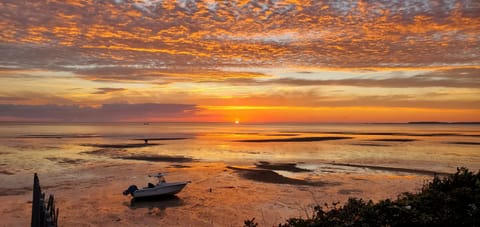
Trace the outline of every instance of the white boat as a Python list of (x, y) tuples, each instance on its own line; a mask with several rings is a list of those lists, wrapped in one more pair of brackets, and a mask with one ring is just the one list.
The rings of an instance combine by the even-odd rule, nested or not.
[(156, 196), (160, 196), (173, 195), (180, 192), (190, 181), (177, 182), (173, 182), (167, 183), (165, 180), (163, 173), (159, 173), (154, 175), (149, 175), (149, 177), (154, 177), (158, 178), (158, 183), (155, 185), (151, 183), (148, 183), (148, 186), (141, 189), (138, 189), (137, 185), (132, 185), (126, 190), (122, 193), (125, 195), (131, 194), (135, 198), (140, 198)]

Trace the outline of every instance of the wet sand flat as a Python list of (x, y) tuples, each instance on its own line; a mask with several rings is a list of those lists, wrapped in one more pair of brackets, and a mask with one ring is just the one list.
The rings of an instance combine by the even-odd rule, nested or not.
[(125, 148), (136, 148), (138, 147), (112, 146), (115, 148), (105, 148), (89, 151), (80, 152), (83, 154), (92, 155), (104, 156), (109, 157), (115, 159), (129, 160), (133, 160), (153, 162), (175, 162), (179, 163), (190, 162), (197, 162), (194, 158), (184, 156), (176, 155), (177, 156), (172, 155), (150, 154), (146, 153), (132, 152)]
[(292, 137), (290, 138), (286, 138), (266, 139), (251, 139), (241, 140), (237, 140), (237, 142), (263, 142), (308, 142), (323, 141), (336, 140), (351, 139), (354, 137)]
[(139, 148), (144, 147), (157, 146), (162, 144), (143, 143), (131, 143), (129, 144), (82, 144), (82, 146), (94, 147), (99, 148)]
[(176, 162), (180, 163), (187, 162), (192, 162), (195, 160), (193, 159), (188, 157), (180, 156), (157, 155), (130, 155), (132, 156), (115, 157), (115, 158), (127, 160), (138, 160), (142, 161), (159, 162)]
[[(418, 176), (397, 176), (388, 174), (362, 175), (327, 174), (317, 183), (304, 180), (285, 178), (269, 170), (253, 170), (245, 168), (228, 167), (222, 163), (189, 163), (190, 168), (167, 168), (171, 164), (165, 163), (133, 162), (128, 165), (115, 165), (93, 164), (70, 174), (39, 174), (42, 187), (47, 193), (54, 193), (60, 213), (60, 226), (241, 226), (244, 220), (254, 218), (263, 226), (275, 226), (283, 222), (289, 217), (306, 216), (305, 210), (311, 212), (315, 205), (347, 200), (352, 194), (367, 199), (394, 198), (399, 192), (416, 190), (425, 178)], [(30, 222), (29, 215), (31, 208), (31, 176), (11, 176), (18, 180), (26, 178), (27, 182), (17, 182), (19, 188), (4, 188), (0, 194), (0, 212), (2, 216), (2, 224), (6, 226), (27, 226)], [(141, 187), (148, 182), (147, 174), (168, 170), (167, 181), (177, 181), (192, 180), (185, 189), (172, 199), (135, 202), (120, 193), (133, 183)], [(365, 179), (360, 181), (354, 179)]]
[[(152, 154), (141, 152), (137, 152), (129, 150), (128, 148), (133, 148), (146, 147), (144, 146), (137, 146), (137, 144), (133, 144), (136, 146), (125, 146), (125, 144), (110, 144), (106, 145), (106, 147), (104, 143), (102, 146), (94, 146), (97, 147), (103, 147), (100, 149), (89, 151), (84, 151), (80, 153), (82, 154), (104, 156), (116, 159), (128, 160), (132, 160), (152, 162), (175, 162), (179, 163), (188, 162), (194, 162), (198, 161), (193, 158), (180, 155), (172, 155)], [(150, 145), (149, 143), (144, 145)]]
[(184, 140), (189, 139), (191, 138), (183, 137), (161, 137), (163, 138), (157, 137), (153, 137), (155, 138), (146, 138), (138, 139), (134, 139), (132, 140), (145, 141), (145, 140), (152, 141), (163, 141), (180, 140)]
[(444, 172), (439, 172), (427, 170), (415, 169), (402, 168), (392, 167), (379, 166), (367, 165), (354, 164), (340, 163), (330, 163), (331, 165), (340, 166), (355, 167), (362, 168), (366, 168), (374, 170), (379, 170), (395, 172), (400, 172), (416, 174), (427, 175), (445, 175), (449, 173)]

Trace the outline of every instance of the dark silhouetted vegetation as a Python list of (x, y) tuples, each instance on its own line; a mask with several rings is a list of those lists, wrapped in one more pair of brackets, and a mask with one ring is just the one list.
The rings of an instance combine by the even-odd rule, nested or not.
[(395, 200), (386, 199), (375, 203), (371, 201), (365, 201), (361, 199), (351, 198), (342, 206), (335, 202), (330, 208), (328, 205), (315, 207), (313, 217), (304, 219), (300, 218), (290, 218), (284, 223), (279, 225), (279, 227), (336, 226), (480, 226), (480, 171), (476, 173), (472, 172), (465, 168), (458, 168), (456, 173), (441, 178), (436, 175), (431, 182), (426, 183), (418, 193), (403, 193)]
[(256, 227), (259, 225), (257, 224), (259, 223), (255, 222), (255, 218), (250, 219), (252, 220), (245, 220), (244, 223), (244, 227)]

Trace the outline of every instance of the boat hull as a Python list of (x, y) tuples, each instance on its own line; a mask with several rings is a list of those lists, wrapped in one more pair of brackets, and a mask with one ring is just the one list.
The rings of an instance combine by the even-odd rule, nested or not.
[(156, 196), (173, 195), (174, 195), (180, 192), (189, 182), (176, 182), (172, 183), (163, 183), (151, 188), (145, 188), (137, 190), (133, 192), (133, 197), (136, 198), (152, 197)]

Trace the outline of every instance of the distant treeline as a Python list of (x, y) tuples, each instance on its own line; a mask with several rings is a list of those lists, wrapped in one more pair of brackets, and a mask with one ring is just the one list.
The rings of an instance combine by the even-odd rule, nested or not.
[(420, 121), (418, 122), (408, 122), (408, 124), (480, 124), (480, 122), (446, 122), (430, 121)]

